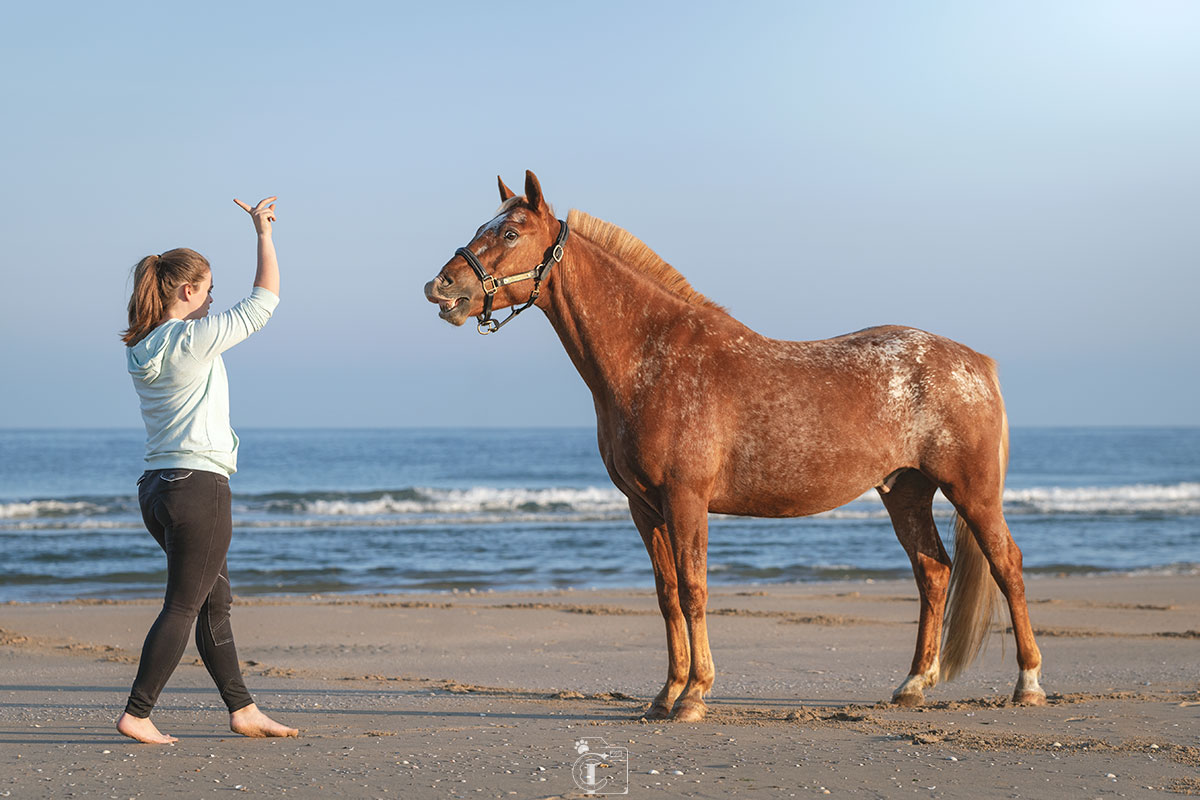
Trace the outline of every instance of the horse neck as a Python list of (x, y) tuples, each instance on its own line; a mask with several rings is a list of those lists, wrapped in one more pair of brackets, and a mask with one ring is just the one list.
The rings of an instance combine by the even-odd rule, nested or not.
[(588, 240), (578, 237), (568, 245), (566, 258), (555, 268), (559, 271), (547, 285), (547, 301), (542, 307), (578, 372), (598, 400), (609, 398), (624, 405), (630, 400), (639, 377), (638, 367), (646, 347), (662, 334), (662, 312), (678, 304), (680, 313), (686, 313), (689, 306), (637, 270), (625, 265)]

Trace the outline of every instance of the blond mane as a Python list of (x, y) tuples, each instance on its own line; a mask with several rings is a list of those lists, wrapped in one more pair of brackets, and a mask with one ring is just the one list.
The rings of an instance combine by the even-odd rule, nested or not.
[(567, 220), (571, 236), (577, 235), (587, 239), (625, 264), (645, 274), (668, 291), (689, 304), (705, 306), (724, 311), (725, 309), (694, 289), (683, 276), (639, 239), (624, 229), (575, 209), (570, 209)]

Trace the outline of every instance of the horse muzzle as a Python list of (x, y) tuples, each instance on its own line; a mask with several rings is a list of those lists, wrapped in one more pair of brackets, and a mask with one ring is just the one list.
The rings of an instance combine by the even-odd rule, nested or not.
[(469, 311), (473, 301), (468, 294), (446, 295), (439, 293), (437, 279), (427, 283), (424, 289), (427, 300), (432, 303), (436, 303), (439, 307), (438, 316), (454, 325), (459, 326), (463, 325), (470, 315)]

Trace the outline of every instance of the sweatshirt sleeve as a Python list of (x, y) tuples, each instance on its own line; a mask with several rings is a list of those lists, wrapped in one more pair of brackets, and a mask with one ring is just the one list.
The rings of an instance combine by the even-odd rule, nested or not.
[(197, 320), (192, 324), (186, 342), (186, 347), (193, 357), (202, 362), (210, 361), (226, 350), (243, 341), (266, 324), (279, 302), (278, 296), (265, 288), (255, 286), (250, 295), (222, 313)]

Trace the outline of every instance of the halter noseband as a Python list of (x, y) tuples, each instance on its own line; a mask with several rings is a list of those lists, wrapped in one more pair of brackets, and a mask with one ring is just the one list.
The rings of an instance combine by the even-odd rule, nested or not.
[[(558, 220), (560, 227), (556, 241), (547, 251), (541, 263), (532, 270), (497, 279), (487, 273), (475, 254), (466, 247), (461, 247), (456, 250), (456, 255), (462, 257), (473, 270), (481, 282), (485, 295), (482, 314), (478, 318), (477, 331), (483, 335), (497, 331), (520, 313), (532, 306), (538, 297), (541, 283), (549, 269), (563, 259), (563, 247), (568, 237), (569, 231), (566, 220)], [(508, 317), (499, 322), (491, 317), (492, 307), (495, 295), (500, 287), (531, 279), (535, 282), (529, 300), (521, 307), (513, 309)]]

